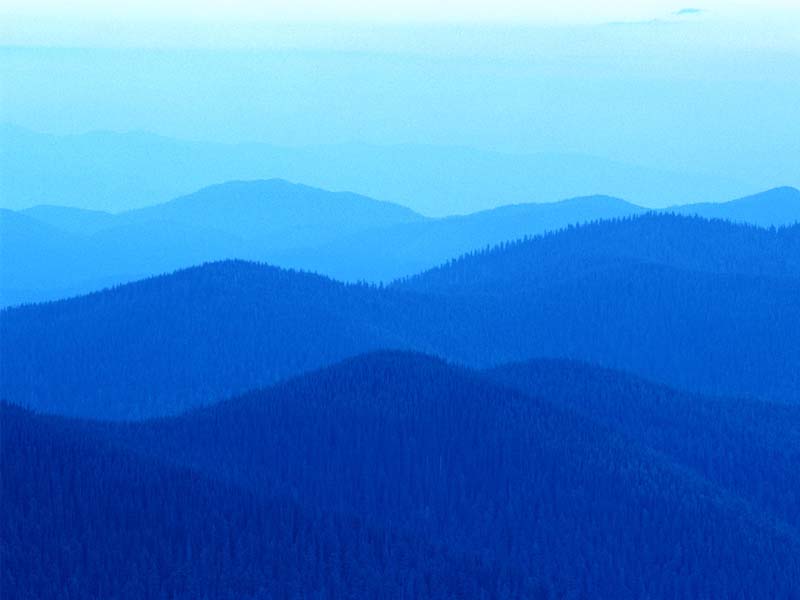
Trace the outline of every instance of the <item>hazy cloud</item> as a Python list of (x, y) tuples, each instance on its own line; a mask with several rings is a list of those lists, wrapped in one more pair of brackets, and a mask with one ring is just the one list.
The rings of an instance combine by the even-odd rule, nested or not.
[(689, 16), (703, 14), (701, 13), (706, 12), (702, 9), (688, 7), (690, 8), (683, 8), (675, 12), (674, 15), (679, 16)]

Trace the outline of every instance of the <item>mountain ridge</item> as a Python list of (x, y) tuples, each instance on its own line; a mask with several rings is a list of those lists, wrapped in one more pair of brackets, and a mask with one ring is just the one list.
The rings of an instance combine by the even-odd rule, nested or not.
[[(350, 144), (304, 148), (282, 148), (260, 143), (228, 144), (182, 141), (145, 134), (104, 134), (57, 136), (4, 127), (0, 144), (5, 168), (2, 183), (3, 196), (10, 207), (20, 208), (53, 201), (90, 208), (119, 210), (167, 200), (222, 180), (281, 177), (335, 190), (349, 190), (403, 204), (427, 216), (472, 212), (496, 206), (529, 200), (533, 189), (540, 200), (553, 200), (595, 193), (599, 190), (650, 206), (740, 196), (760, 186), (707, 175), (671, 172), (582, 155), (558, 154), (515, 155), (457, 147)], [(132, 173), (151, 173), (149, 179), (137, 178)], [(460, 177), (442, 177), (443, 173), (460, 173)]]
[[(648, 215), (582, 226), (469, 256), (423, 275), (388, 286), (345, 284), (322, 276), (240, 261), (213, 263), (70, 300), (0, 311), (0, 332), (16, 352), (2, 355), (3, 391), (8, 400), (70, 414), (125, 418), (170, 414), (356, 354), (383, 347), (421, 351), (478, 367), (544, 356), (578, 359), (627, 371), (675, 387), (710, 394), (753, 396), (795, 404), (800, 383), (800, 359), (792, 349), (800, 342), (800, 322), (796, 300), (800, 293), (800, 227), (776, 230), (667, 215)], [(156, 359), (163, 352), (173, 357), (168, 363)], [(757, 341), (761, 354), (750, 350)]]
[(702, 216), (708, 218), (723, 218), (735, 222), (746, 222), (765, 227), (774, 226), (788, 226), (800, 223), (800, 190), (790, 186), (781, 186), (755, 194), (719, 204), (709, 203), (702, 203), (668, 207), (663, 211), (681, 214)]
[[(279, 180), (223, 183), (160, 205), (116, 215), (54, 207), (39, 207), (12, 214), (35, 218), (72, 236), (57, 246), (57, 237), (47, 236), (32, 224), (24, 241), (6, 248), (8, 268), (1, 284), (5, 305), (58, 298), (60, 294), (90, 292), (97, 283), (116, 283), (210, 261), (237, 258), (315, 272), (346, 281), (388, 282), (417, 274), (471, 251), (598, 220), (620, 218), (653, 212), (609, 195), (574, 198), (552, 203), (510, 205), (473, 214), (430, 220), (397, 205), (346, 193), (333, 193)], [(793, 194), (792, 188), (781, 188), (761, 194), (760, 205), (776, 194)], [(0, 232), (9, 226), (7, 217), (0, 218)], [(739, 199), (726, 204), (739, 206)], [(175, 232), (171, 239), (168, 232), (171, 227)]]
[[(260, 489), (265, 478), (277, 478), (284, 488), (312, 508), (320, 504), (374, 519), (388, 519), (403, 529), (468, 550), (486, 552), (504, 564), (542, 575), (545, 581), (570, 581), (581, 577), (597, 597), (618, 597), (643, 566), (649, 573), (663, 573), (674, 542), (696, 558), (687, 560), (699, 570), (716, 569), (727, 561), (709, 565), (703, 557), (710, 551), (704, 534), (700, 543), (680, 531), (688, 523), (696, 523), (699, 515), (719, 525), (697, 524), (721, 532), (719, 518), (734, 528), (756, 525), (756, 529), (796, 545), (795, 535), (768, 516), (753, 513), (736, 498), (609, 429), (548, 401), (546, 397), (527, 396), (498, 386), (471, 371), (419, 353), (383, 350), (356, 357), (180, 417), (109, 428), (109, 436), (150, 456), (168, 456), (179, 463), (253, 490)], [(580, 541), (596, 569), (584, 573), (569, 549)], [(639, 543), (643, 538), (662, 541), (669, 539), (662, 551)], [(735, 552), (717, 538), (710, 554)], [(600, 567), (610, 559), (626, 564), (624, 571)], [(683, 516), (661, 523), (666, 512)], [(638, 518), (645, 508), (655, 519)], [(658, 567), (646, 568), (655, 555)], [(780, 490), (780, 478), (771, 482)], [(536, 548), (548, 548), (546, 556)], [(709, 575), (703, 581), (719, 581)]]

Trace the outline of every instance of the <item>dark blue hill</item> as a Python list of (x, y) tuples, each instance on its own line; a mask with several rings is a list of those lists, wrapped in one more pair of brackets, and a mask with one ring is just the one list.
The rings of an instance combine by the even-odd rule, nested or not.
[(192, 469), (258, 493), (281, 493), (296, 499), (302, 508), (358, 515), (374, 526), (387, 523), (427, 543), (444, 546), (454, 552), (475, 555), (524, 572), (547, 587), (553, 597), (606, 598), (787, 597), (800, 582), (800, 555), (796, 532), (689, 470), (610, 429), (541, 398), (529, 397), (432, 358), (409, 353), (383, 352), (355, 358), (285, 383), (176, 418), (126, 425), (105, 425), (108, 438), (130, 451)]
[(453, 555), (389, 528), (371, 528), (355, 515), (337, 515), (323, 507), (307, 512), (294, 501), (272, 496), (269, 490), (279, 479), (270, 477), (257, 494), (213, 480), (193, 471), (134, 455), (103, 441), (96, 425), (42, 417), (2, 403), (0, 407), (3, 511), (0, 515), (0, 594), (5, 599), (144, 600), (212, 598), (222, 600), (267, 600), (304, 597), (327, 598), (524, 598), (537, 597), (538, 590), (525, 575), (470, 555)]
[(711, 220), (666, 214), (650, 213), (640, 216), (597, 222), (552, 232), (522, 240), (512, 241), (464, 255), (426, 272), (399, 282), (398, 287), (428, 292), (446, 293), (505, 292), (508, 286), (544, 284), (553, 279), (572, 279), (577, 274), (623, 263), (656, 264), (683, 270), (719, 274), (788, 277), (800, 277), (800, 225), (773, 230), (744, 225), (735, 225), (722, 220)]
[(8, 310), (2, 313), (2, 393), (9, 400), (49, 412), (104, 418), (135, 418), (174, 413), (229, 395), (236, 394), (373, 348), (420, 346), (416, 323), (438, 323), (447, 317), (440, 309), (433, 313), (412, 294), (376, 290), (365, 286), (346, 285), (318, 276), (238, 261), (205, 265), (65, 301)]
[(795, 466), (800, 460), (800, 407), (733, 398), (715, 398), (681, 392), (623, 373), (569, 360), (541, 359), (501, 366), (484, 373), (489, 379), (531, 396), (546, 398), (550, 403), (600, 423), (698, 473), (708, 480), (746, 500), (759, 509), (771, 513), (800, 532), (800, 474)]
[(800, 225), (775, 231), (694, 218), (651, 214), (629, 219), (591, 224), (470, 254), (420, 275), (396, 283), (395, 288), (439, 297), (444, 302), (467, 301), (492, 323), (484, 337), (484, 351), (494, 356), (557, 357), (573, 358), (630, 371), (664, 383), (713, 394), (751, 395), (793, 402), (800, 400), (800, 355), (794, 349), (800, 346)]
[(116, 418), (171, 414), (376, 348), (416, 349), (480, 367), (543, 356), (573, 358), (629, 371), (675, 387), (715, 394), (747, 395), (796, 403), (800, 386), (800, 293), (798, 227), (774, 231), (681, 217), (649, 216), (586, 226), (476, 254), (388, 288), (346, 285), (318, 276), (238, 261), (211, 264), (70, 300), (6, 310), (0, 313), (0, 333), (4, 339), (2, 393), (9, 401), (63, 414)]

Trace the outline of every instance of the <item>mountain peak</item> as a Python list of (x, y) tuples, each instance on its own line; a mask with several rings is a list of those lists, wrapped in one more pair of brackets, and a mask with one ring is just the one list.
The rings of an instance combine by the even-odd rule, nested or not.
[(734, 203), (738, 202), (755, 200), (764, 201), (791, 201), (800, 202), (800, 190), (791, 186), (781, 186), (773, 188), (732, 201)]
[(781, 186), (723, 203), (704, 203), (672, 207), (668, 211), (688, 215), (694, 215), (710, 218), (721, 218), (736, 222), (745, 222), (764, 227), (776, 226), (788, 226), (800, 222), (800, 190), (789, 186)]

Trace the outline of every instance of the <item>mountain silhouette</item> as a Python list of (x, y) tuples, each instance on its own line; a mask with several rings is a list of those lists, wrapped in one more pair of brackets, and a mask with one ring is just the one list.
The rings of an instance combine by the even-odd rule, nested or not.
[(381, 348), (415, 349), (480, 367), (543, 356), (571, 358), (628, 371), (677, 388), (712, 394), (752, 396), (795, 403), (800, 385), (800, 358), (795, 351), (800, 338), (797, 298), (800, 293), (800, 227), (771, 231), (748, 226), (669, 215), (646, 215), (629, 219), (582, 226), (477, 253), (389, 287), (346, 285), (323, 277), (239, 261), (214, 263), (68, 300), (5, 310), (0, 314), (0, 331), (10, 351), (2, 354), (2, 395), (9, 401), (62, 414), (114, 418), (143, 417), (175, 413), (358, 353)]
[[(0, 224), (0, 233), (16, 240), (5, 248), (3, 261), (7, 265), (2, 282), (4, 305), (55, 299), (210, 261), (234, 258), (271, 261), (280, 253), (299, 246), (316, 245), (369, 228), (376, 228), (424, 220), (406, 208), (353, 194), (328, 192), (279, 180), (245, 182), (230, 182), (201, 190), (194, 194), (148, 208), (117, 214), (49, 206), (42, 206), (15, 213), (4, 211)], [(60, 230), (58, 236), (37, 225), (34, 221)]]
[(698, 216), (709, 218), (720, 218), (736, 222), (749, 223), (766, 227), (772, 226), (791, 225), (800, 223), (800, 190), (790, 187), (780, 187), (757, 194), (724, 203), (713, 203), (691, 204), (683, 206), (673, 206), (666, 210), (674, 213)]
[[(257, 495), (176, 465), (166, 457), (158, 461), (123, 450), (94, 425), (37, 415), (3, 403), (0, 407), (3, 511), (0, 520), (2, 534), (0, 592), (4, 598), (160, 599), (166, 597), (185, 600), (207, 597), (232, 600), (289, 597), (299, 593), (335, 597), (397, 597), (407, 594), (423, 598), (454, 598), (464, 594), (530, 598), (538, 592), (522, 575), (479, 556), (432, 547), (384, 522), (380, 528), (353, 514), (341, 515), (326, 509), (306, 512), (295, 500), (269, 492)], [(281, 482), (276, 476), (269, 485), (272, 490)]]
[[(8, 245), (4, 259), (9, 266), (1, 285), (4, 306), (71, 296), (213, 260), (236, 259), (253, 260), (322, 274), (344, 281), (388, 282), (427, 270), (460, 255), (510, 241), (597, 220), (618, 218), (645, 213), (646, 209), (612, 197), (594, 196), (551, 203), (512, 205), (468, 215), (429, 220), (400, 206), (351, 194), (332, 193), (279, 180), (223, 183), (160, 205), (117, 214), (43, 205), (19, 212), (71, 236), (45, 234), (32, 223), (27, 233), (20, 225), (15, 235), (20, 242)], [(766, 225), (790, 223), (793, 214), (800, 215), (792, 206), (795, 191), (785, 188), (763, 194), (760, 200), (743, 199), (722, 204), (678, 207), (682, 213), (701, 212), (708, 206), (720, 217)], [(10, 217), (0, 218), (0, 233)]]
[(142, 278), (154, 273), (171, 271), (185, 266), (245, 253), (246, 246), (239, 238), (216, 229), (165, 221), (133, 222), (101, 228), (88, 235), (66, 231), (14, 211), (3, 211), (0, 215), (0, 231), (2, 242), (0, 295), (4, 305), (51, 300), (75, 295)]
[(117, 223), (116, 215), (109, 212), (54, 205), (38, 205), (17, 212), (41, 222), (69, 233), (90, 235), (104, 229), (113, 228)]
[(800, 334), (800, 310), (795, 299), (800, 291), (800, 226), (773, 231), (693, 218), (651, 214), (629, 219), (598, 223), (478, 252), (396, 284), (399, 289), (438, 296), (442, 301), (465, 301), (492, 316), (492, 330), (483, 342), (486, 353), (495, 342), (498, 355), (513, 347), (518, 355), (574, 358), (634, 372), (660, 382), (712, 394), (747, 395), (797, 402), (800, 365), (791, 347)]
[(398, 287), (423, 291), (466, 293), (494, 291), (504, 293), (504, 287), (560, 278), (570, 278), (577, 272), (587, 272), (628, 262), (643, 265), (662, 265), (683, 270), (710, 273), (794, 278), (800, 276), (799, 252), (800, 225), (771, 231), (749, 225), (737, 225), (724, 221), (654, 213), (640, 216), (593, 223), (514, 241), (469, 253), (430, 270), (397, 283)]
[(62, 136), (43, 134), (7, 125), (0, 128), (0, 157), (4, 166), (0, 189), (5, 208), (24, 208), (40, 204), (58, 204), (98, 210), (121, 211), (167, 201), (220, 181), (283, 178), (327, 189), (352, 191), (404, 205), (430, 217), (461, 214), (530, 201), (549, 202), (601, 192), (648, 206), (665, 206), (679, 203), (723, 200), (752, 192), (754, 185), (709, 175), (667, 171), (578, 154), (510, 154), (459, 147), (443, 147), (418, 144), (387, 146), (347, 144), (301, 148), (284, 148), (263, 144), (228, 144), (177, 140), (151, 134), (98, 132)]
[(415, 274), (468, 252), (509, 241), (600, 219), (611, 219), (643, 213), (645, 209), (616, 198), (601, 196), (593, 196), (547, 203), (511, 205), (467, 215), (428, 220), (386, 228), (369, 230), (336, 241), (330, 244), (284, 254), (277, 259), (282, 265), (319, 272), (338, 279), (353, 281), (387, 281)]
[[(596, 598), (659, 596), (786, 596), (799, 582), (798, 541), (792, 529), (756, 511), (730, 493), (613, 430), (540, 397), (532, 397), (485, 380), (482, 376), (423, 355), (378, 351), (183, 416), (141, 423), (108, 425), (68, 421), (35, 436), (27, 432), (37, 424), (12, 427), (12, 440), (26, 438), (15, 453), (57, 455), (57, 466), (42, 473), (42, 459), (19, 461), (12, 481), (22, 489), (64, 489), (64, 493), (36, 496), (44, 511), (61, 499), (90, 502), (93, 516), (102, 524), (124, 510), (131, 527), (155, 515), (156, 522), (133, 534), (122, 546), (134, 553), (139, 543), (157, 554), (159, 542), (182, 546), (211, 528), (236, 527), (237, 544), (229, 556), (246, 557), (257, 574), (265, 561), (279, 564), (295, 555), (294, 545), (318, 545), (317, 537), (336, 532), (344, 567), (369, 578), (349, 585), (377, 585), (388, 569), (389, 585), (396, 585), (398, 558), (381, 567), (370, 562), (377, 541), (387, 556), (407, 556), (412, 576), (426, 564), (425, 548), (440, 548), (440, 558), (428, 567), (433, 584), (448, 589), (439, 576), (451, 567), (450, 585), (462, 587), (462, 597), (481, 597), (475, 587), (488, 576), (498, 597), (565, 597), (589, 589)], [(84, 541), (90, 520), (62, 520), (69, 536)], [(238, 491), (209, 511), (206, 501), (221, 485)], [(294, 569), (311, 569), (325, 552), (313, 552), (304, 560), (290, 559)], [(261, 562), (252, 557), (263, 538), (273, 540)], [(160, 531), (162, 510), (173, 514), (174, 530)], [(338, 527), (336, 515), (355, 521), (352, 533)], [(281, 525), (303, 532), (298, 540), (284, 534)], [(239, 567), (229, 559), (212, 572)], [(56, 554), (58, 565), (70, 560), (69, 555)], [(284, 520), (273, 524), (269, 518), (277, 512)], [(264, 515), (258, 500), (272, 508)], [(363, 556), (351, 565), (345, 556)], [(272, 535), (252, 535), (266, 527)], [(67, 482), (89, 479), (82, 487)], [(225, 534), (210, 538), (224, 543)], [(165, 463), (172, 471), (162, 476)]]
[(120, 216), (123, 222), (169, 221), (186, 225), (218, 229), (273, 250), (308, 245), (310, 239), (321, 244), (338, 237), (370, 228), (381, 227), (423, 220), (421, 216), (404, 207), (349, 193), (335, 193), (278, 179), (254, 181), (235, 181), (208, 187), (189, 195), (158, 205), (127, 212)]
[(800, 485), (792, 465), (797, 459), (796, 440), (800, 434), (800, 407), (728, 397), (709, 397), (677, 391), (625, 373), (574, 361), (551, 359), (540, 359), (500, 366), (484, 373), (491, 380), (534, 397), (545, 398), (554, 405), (583, 416), (612, 429), (683, 466), (750, 503), (756, 510), (768, 512), (800, 533), (800, 519), (796, 509), (800, 500)]

